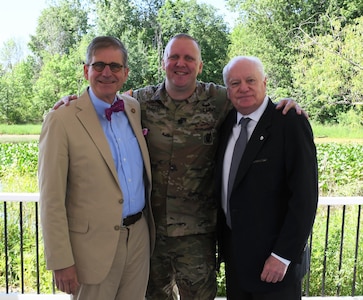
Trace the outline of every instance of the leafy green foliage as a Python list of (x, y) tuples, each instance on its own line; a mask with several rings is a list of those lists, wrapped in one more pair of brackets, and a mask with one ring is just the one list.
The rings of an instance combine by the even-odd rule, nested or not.
[(3, 46), (0, 50), (0, 63), (1, 61), (3, 65), (5, 69), (6, 70), (11, 70), (15, 64), (21, 61), (21, 57), (23, 56), (23, 51), (20, 44), (15, 41), (14, 39), (11, 39), (5, 42), (4, 42)]
[(362, 118), (363, 112), (362, 103), (363, 87), (362, 72), (363, 68), (362, 53), (362, 24), (363, 6), (360, 0), (337, 0), (327, 1), (311, 0), (307, 1), (263, 0), (228, 0), (229, 5), (240, 14), (239, 21), (231, 33), (231, 43), (228, 56), (243, 55), (254, 55), (260, 57), (264, 63), (268, 76), (268, 84), (269, 94), (274, 97), (283, 97), (290, 96), (298, 100), (314, 120), (323, 123), (337, 123), (341, 115), (352, 109)]
[(35, 82), (35, 73), (36, 69), (34, 60), (29, 56), (28, 59), (20, 62), (14, 66), (11, 71), (7, 71), (4, 75), (0, 77), (0, 122), (11, 124), (15, 123), (19, 124), (27, 122), (35, 122), (34, 118), (33, 93), (33, 86)]
[[(36, 180), (38, 157), (38, 142), (32, 142), (30, 143), (25, 142), (21, 143), (0, 143), (0, 179), (4, 184), (4, 178), (9, 177), (16, 175), (20, 176), (19, 181), (23, 175), (27, 175), (32, 176)], [(26, 192), (21, 189), (17, 192)]]
[(363, 149), (363, 145), (356, 144), (348, 145), (350, 146), (333, 143), (328, 144), (317, 144), (319, 175), (319, 187), (321, 196), (340, 196), (363, 195), (363, 161), (362, 157)]
[(331, 22), (332, 29), (330, 33), (323, 36), (312, 37), (307, 36), (304, 41), (300, 46), (300, 52), (298, 61), (293, 68), (296, 88), (299, 92), (302, 105), (321, 123), (338, 122), (340, 116), (350, 110), (354, 110), (356, 114), (362, 116), (361, 106), (354, 106), (358, 103), (362, 103), (363, 91), (363, 59), (360, 51), (356, 46), (363, 43), (363, 36), (356, 33), (363, 31), (363, 17), (356, 19), (356, 24), (348, 25), (343, 28), (340, 20), (335, 20)]
[(60, 54), (58, 55), (69, 54), (70, 50), (74, 48), (78, 44), (89, 29), (87, 8), (78, 0), (59, 0), (57, 4), (54, 4), (43, 10), (39, 18), (36, 30), (36, 34), (32, 36), (29, 45), (30, 48), (37, 57), (42, 58), (47, 54), (49, 55)]
[(39, 77), (34, 87), (35, 96), (36, 110), (38, 113), (38, 120), (42, 120), (43, 115), (49, 111), (53, 106), (55, 102), (63, 96), (76, 93), (80, 94), (84, 81), (82, 60), (77, 53), (70, 53), (72, 54), (62, 56), (58, 54), (51, 56), (47, 56), (44, 60), (44, 64)]

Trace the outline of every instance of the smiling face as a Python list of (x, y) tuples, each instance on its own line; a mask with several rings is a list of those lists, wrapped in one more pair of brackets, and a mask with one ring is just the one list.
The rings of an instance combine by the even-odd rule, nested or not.
[(262, 104), (266, 94), (266, 78), (262, 70), (255, 61), (247, 58), (243, 58), (232, 62), (226, 76), (226, 83), (228, 96), (235, 108), (244, 115), (248, 115), (257, 109)]
[(184, 37), (174, 38), (166, 45), (162, 66), (166, 73), (166, 90), (171, 97), (176, 100), (182, 100), (188, 98), (194, 91), (196, 87), (196, 78), (202, 71), (203, 64), (201, 58), (200, 50), (196, 42), (192, 39)]
[(126, 81), (128, 76), (129, 69), (126, 67), (121, 68), (121, 70), (117, 72), (113, 73), (108, 65), (100, 72), (96, 71), (92, 64), (96, 62), (103, 62), (107, 64), (111, 63), (115, 63), (123, 65), (124, 61), (122, 52), (118, 49), (111, 46), (111, 47), (97, 49), (93, 54), (90, 63), (84, 65), (84, 77), (88, 80), (92, 90), (98, 98), (102, 100), (111, 104), (112, 103), (117, 92), (121, 89), (123, 85)]

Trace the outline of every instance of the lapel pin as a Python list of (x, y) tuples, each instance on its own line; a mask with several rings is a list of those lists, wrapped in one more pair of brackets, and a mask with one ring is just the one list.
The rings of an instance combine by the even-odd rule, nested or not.
[(264, 140), (264, 136), (260, 136), (260, 141)]

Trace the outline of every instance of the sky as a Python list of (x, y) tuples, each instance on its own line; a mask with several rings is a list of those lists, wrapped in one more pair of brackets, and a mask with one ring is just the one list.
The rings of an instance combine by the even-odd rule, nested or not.
[[(42, 10), (48, 6), (47, 0), (10, 0), (6, 1), (2, 1), (1, 7), (0, 26), (0, 47), (2, 47), (3, 43), (11, 38), (15, 39), (15, 41), (26, 44), (29, 40), (29, 36), (35, 33), (37, 22)], [(198, 0), (198, 2), (210, 4), (214, 6), (218, 9), (218, 14), (227, 15), (227, 10), (225, 7), (225, 0)], [(228, 20), (232, 19), (232, 15), (228, 15)]]
[(27, 42), (29, 39), (29, 35), (34, 34), (37, 24), (37, 20), (40, 15), (41, 11), (46, 7), (46, 0), (10, 0), (6, 1), (2, 1), (1, 7), (0, 26), (0, 48), (3, 44), (3, 43), (13, 37), (16, 41)]

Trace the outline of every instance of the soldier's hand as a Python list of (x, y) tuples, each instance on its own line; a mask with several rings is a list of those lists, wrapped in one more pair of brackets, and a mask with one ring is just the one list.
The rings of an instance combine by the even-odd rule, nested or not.
[(60, 106), (64, 104), (66, 106), (68, 106), (70, 102), (70, 101), (75, 100), (79, 97), (76, 95), (67, 95), (69, 96), (65, 96), (60, 99), (60, 100), (55, 103), (52, 109), (55, 110), (60, 107)]
[(282, 113), (285, 114), (292, 108), (295, 108), (296, 112), (300, 115), (302, 114), (307, 118), (309, 118), (309, 116), (298, 104), (294, 99), (289, 98), (285, 98), (281, 100), (277, 103), (276, 109), (283, 109)]

